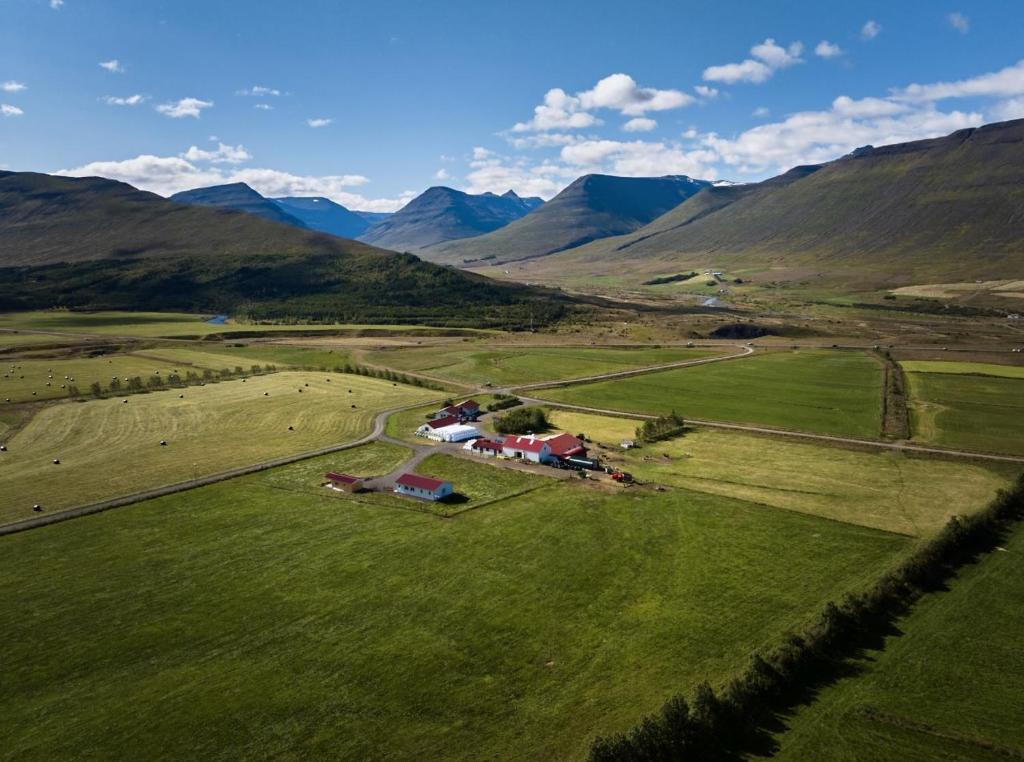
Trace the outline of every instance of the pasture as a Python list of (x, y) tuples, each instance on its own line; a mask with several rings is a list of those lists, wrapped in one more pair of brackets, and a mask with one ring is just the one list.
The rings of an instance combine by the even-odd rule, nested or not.
[(704, 357), (718, 354), (719, 350), (704, 348), (630, 348), (610, 347), (592, 348), (570, 347), (465, 347), (461, 345), (451, 348), (427, 347), (388, 349), (362, 352), (365, 363), (388, 367), (398, 371), (411, 371), (459, 383), (478, 384), (489, 383), (500, 386), (573, 378)]
[(602, 458), (633, 473), (640, 480), (745, 500), (768, 506), (913, 536), (926, 536), (937, 530), (954, 514), (964, 514), (983, 506), (1021, 470), (1021, 466), (951, 461), (905, 455), (889, 451), (869, 451), (699, 427), (684, 436), (622, 452), (618, 445), (622, 439), (632, 438), (637, 421), (557, 410), (550, 417), (558, 427), (587, 434), (591, 439), (612, 449)]
[(816, 350), (798, 350), (760, 354), (728, 361), (540, 391), (535, 395), (558, 402), (645, 414), (665, 414), (674, 410), (685, 417), (768, 426), (828, 434), (878, 438), (881, 424), (882, 367), (865, 354), (859, 352)]
[(148, 349), (140, 354), (152, 357), (163, 358), (170, 362), (217, 368), (241, 366), (247, 369), (251, 364), (286, 366), (321, 368), (331, 370), (336, 367), (343, 367), (351, 358), (351, 353), (342, 349), (320, 349), (272, 343), (252, 343), (242, 344), (202, 342), (184, 346), (167, 346)]
[(139, 491), (278, 457), (354, 440), (370, 432), (375, 415), (381, 410), (429, 398), (434, 393), (359, 376), (310, 372), (285, 372), (264, 376), (130, 396), (125, 404), (121, 398), (62, 403), (43, 409), (7, 443), (8, 451), (0, 454), (0, 522), (30, 516), (32, 504), (40, 503), (47, 512)]
[[(22, 759), (132, 755), (148, 759), (251, 757), (377, 759), (583, 759), (594, 736), (628, 728), (672, 694), (704, 677), (718, 683), (744, 664), (751, 649), (773, 641), (845, 591), (865, 584), (909, 547), (906, 538), (700, 493), (607, 492), (571, 482), (555, 485), (448, 519), (282, 486), (282, 475), (311, 464), (297, 464), (4, 539), (0, 562), (0, 624), (5, 634), (5, 676), (0, 688), (5, 754)], [(309, 477), (318, 478), (323, 466), (356, 472), (360, 449), (323, 458)]]
[(1024, 366), (1019, 366), (990, 363), (947, 361), (913, 360), (904, 360), (899, 363), (907, 373), (924, 373), (989, 376), (1007, 378), (1024, 379)]
[[(145, 382), (150, 376), (158, 374), (165, 378), (177, 368), (184, 376), (185, 368), (170, 360), (131, 354), (112, 354), (94, 357), (49, 358), (39, 359), (19, 359), (11, 358), (0, 361), (0, 399), (4, 404), (9, 399), (11, 403), (68, 397), (68, 389), (60, 386), (76, 385), (82, 395), (88, 395), (91, 383), (98, 382), (105, 390), (115, 375), (124, 384), (128, 378), (138, 376)], [(225, 364), (212, 362), (199, 368), (222, 368)]]
[(1005, 545), (1005, 552), (996, 551), (984, 556), (978, 564), (964, 568), (946, 591), (926, 596), (898, 626), (900, 631), (887, 639), (883, 649), (869, 652), (850, 664), (853, 675), (823, 689), (814, 703), (800, 708), (787, 723), (789, 729), (778, 736), (780, 760), (803, 760), (819, 756), (822, 749), (829, 748), (829, 758), (852, 762), (891, 759), (926, 762), (933, 760), (994, 760), (1024, 756), (1024, 705), (1018, 677), (1024, 672), (1024, 610), (1019, 603), (1024, 595), (1024, 529), (1019, 528)]
[(908, 380), (913, 440), (953, 448), (1024, 455), (1024, 378), (925, 372), (906, 373)]

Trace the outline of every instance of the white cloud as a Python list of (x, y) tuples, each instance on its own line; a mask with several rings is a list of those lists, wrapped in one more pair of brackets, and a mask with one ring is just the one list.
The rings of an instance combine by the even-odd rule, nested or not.
[(20, 92), (26, 90), (27, 86), (20, 82), (11, 80), (0, 84), (0, 88), (3, 92), (12, 93)]
[(254, 108), (260, 110), (268, 111), (274, 108), (272, 105), (265, 103), (258, 103), (254, 104)]
[(542, 148), (559, 147), (577, 142), (582, 139), (579, 135), (555, 132), (540, 132), (526, 135), (504, 133), (503, 137), (517, 150), (532, 148)]
[(702, 98), (710, 100), (716, 98), (720, 95), (720, 91), (718, 89), (704, 85), (698, 85), (694, 87), (695, 92)]
[(100, 176), (122, 181), (141, 189), (167, 196), (182, 190), (243, 181), (265, 196), (321, 196), (329, 198), (351, 209), (386, 212), (398, 210), (416, 194), (407, 190), (395, 198), (367, 198), (348, 189), (370, 182), (362, 175), (303, 176), (266, 168), (227, 169), (200, 165), (181, 156), (163, 157), (152, 155), (141, 155), (129, 160), (93, 162), (76, 168), (60, 170), (54, 174), (79, 177)]
[(936, 101), (948, 98), (967, 97), (997, 97), (1004, 98), (1024, 95), (1024, 59), (1017, 63), (1001, 70), (958, 81), (927, 84), (912, 84), (904, 88), (893, 91), (893, 98), (914, 102)]
[(274, 97), (283, 95), (281, 91), (275, 88), (272, 88), (256, 85), (249, 88), (236, 91), (236, 95), (243, 96), (265, 97), (272, 96)]
[(136, 106), (147, 100), (146, 96), (139, 94), (135, 94), (127, 97), (109, 96), (102, 98), (102, 101), (108, 105), (125, 106)]
[(446, 180), (450, 178), (450, 174), (446, 169), (442, 168), (437, 171), (434, 175), (434, 178), (441, 181)]
[(639, 177), (684, 174), (697, 177), (715, 174), (708, 162), (714, 155), (703, 149), (687, 151), (676, 145), (662, 142), (598, 140), (589, 140), (562, 148), (560, 155), (561, 159), (586, 171), (609, 171), (617, 175)]
[(768, 38), (763, 42), (755, 45), (749, 50), (752, 57), (741, 62), (707, 67), (703, 73), (703, 80), (732, 84), (743, 82), (758, 84), (765, 82), (778, 70), (803, 62), (800, 56), (803, 50), (802, 42), (795, 42), (784, 48), (776, 43), (774, 39)]
[(881, 25), (874, 20), (869, 20), (861, 27), (860, 34), (861, 38), (865, 40), (871, 40), (877, 37), (880, 33), (882, 29)]
[(766, 117), (770, 115), (770, 109), (763, 106), (761, 106), (754, 109), (752, 113), (752, 116), (760, 118)]
[(227, 163), (236, 164), (250, 160), (252, 156), (242, 145), (232, 146), (219, 142), (217, 149), (210, 151), (201, 149), (197, 146), (191, 146), (181, 157), (190, 161), (202, 161), (216, 163)]
[(321, 128), (330, 125), (334, 120), (330, 118), (312, 118), (305, 121), (307, 125), (312, 128)]
[(638, 117), (630, 120), (623, 125), (622, 129), (627, 132), (647, 132), (657, 128), (657, 121), (649, 118)]
[(828, 59), (840, 56), (843, 54), (841, 47), (837, 44), (832, 43), (826, 40), (821, 40), (815, 47), (814, 51), (817, 56)]
[(64, 4), (64, 0), (49, 0), (49, 4), (50, 8), (56, 10), (61, 8)]
[(841, 116), (854, 117), (858, 118), (865, 117), (869, 118), (892, 115), (908, 111), (909, 107), (904, 104), (881, 98), (869, 97), (857, 100), (844, 96), (839, 96), (833, 102), (832, 106), (834, 111)]
[(989, 112), (992, 118), (1001, 121), (1019, 119), (1024, 118), (1024, 97), (1019, 97), (1001, 101), (994, 106)]
[(181, 99), (177, 101), (158, 105), (155, 109), (160, 113), (172, 118), (181, 118), (188, 117), (199, 118), (201, 110), (214, 106), (213, 101), (206, 101), (190, 97)]
[(560, 88), (552, 88), (545, 94), (543, 103), (534, 109), (534, 117), (528, 122), (519, 122), (512, 127), (513, 132), (542, 131), (557, 129), (579, 129), (589, 127), (601, 123), (598, 119), (591, 114), (580, 110), (581, 106), (579, 97), (570, 96)]
[(952, 12), (947, 15), (947, 21), (952, 28), (963, 34), (969, 33), (970, 25), (969, 18), (960, 12)]
[(123, 73), (125, 70), (123, 66), (118, 59), (112, 59), (112, 60), (101, 62), (98, 65), (109, 72), (114, 73)]
[(0, 104), (0, 115), (7, 117), (14, 117), (21, 116), (25, 113), (21, 108), (7, 104)]
[(556, 194), (578, 176), (579, 172), (575, 169), (547, 162), (532, 166), (523, 158), (511, 159), (477, 146), (474, 150), (474, 156), (470, 164), (471, 170), (466, 176), (467, 184), (464, 190), (470, 193), (482, 193), (487, 192), (502, 193), (511, 188), (521, 196), (539, 196), (543, 198), (549, 198)]

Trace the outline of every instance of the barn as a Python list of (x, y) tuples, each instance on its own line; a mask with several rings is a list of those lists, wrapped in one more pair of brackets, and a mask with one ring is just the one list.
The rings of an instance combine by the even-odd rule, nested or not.
[(438, 501), (453, 494), (453, 487), (451, 482), (413, 474), (406, 473), (399, 476), (395, 483), (394, 492), (403, 495), (431, 501)]
[(507, 457), (537, 463), (543, 463), (552, 459), (551, 448), (545, 440), (531, 436), (512, 436), (505, 439), (502, 443), (502, 454)]
[(429, 436), (431, 432), (441, 428), (461, 423), (460, 417), (452, 416), (446, 416), (439, 418), (435, 418), (422, 425), (416, 430), (416, 434), (420, 436)]
[(434, 413), (434, 418), (438, 419), (450, 417), (455, 417), (461, 421), (468, 420), (475, 420), (478, 416), (480, 412), (480, 405), (474, 400), (470, 399), (460, 403), (446, 406)]
[(335, 472), (329, 472), (325, 474), (326, 484), (323, 485), (342, 492), (352, 493), (360, 491), (363, 487), (363, 481), (358, 477), (346, 474)]
[(465, 446), (474, 454), (495, 457), (502, 454), (502, 450), (503, 446), (501, 441), (493, 440), (484, 438), (480, 438), (473, 441)]
[(586, 456), (587, 450), (582, 440), (568, 433), (561, 433), (556, 435), (546, 437), (543, 439), (548, 445), (551, 451), (551, 455), (560, 460), (573, 456)]

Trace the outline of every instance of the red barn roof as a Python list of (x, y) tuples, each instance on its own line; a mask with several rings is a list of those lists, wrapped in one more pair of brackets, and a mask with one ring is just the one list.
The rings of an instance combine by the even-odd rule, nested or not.
[(427, 490), (433, 492), (442, 487), (445, 483), (444, 481), (414, 474), (407, 473), (402, 475), (396, 480), (396, 484), (412, 488), (417, 488)]
[(516, 450), (521, 450), (527, 452), (540, 453), (548, 443), (544, 440), (528, 437), (523, 437), (513, 436), (506, 439), (503, 444), (503, 447)]
[(458, 424), (460, 420), (457, 416), (449, 415), (442, 418), (439, 418), (428, 421), (427, 424), (432, 430), (450, 425)]
[(473, 449), (500, 451), (503, 447), (502, 443), (494, 440), (486, 439), (482, 438), (474, 441), (472, 445)]
[(562, 433), (544, 440), (549, 446), (553, 454), (560, 457), (564, 457), (577, 454), (584, 452), (583, 442), (576, 437), (566, 433)]
[(325, 477), (328, 481), (349, 484), (353, 484), (361, 480), (357, 477), (335, 472), (330, 472), (325, 475)]
[(458, 408), (464, 408), (479, 409), (479, 403), (474, 400), (470, 399), (458, 404)]

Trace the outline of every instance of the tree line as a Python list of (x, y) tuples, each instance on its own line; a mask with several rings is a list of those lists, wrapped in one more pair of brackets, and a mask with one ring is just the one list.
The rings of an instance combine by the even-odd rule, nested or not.
[(673, 411), (666, 415), (651, 420), (647, 420), (636, 429), (636, 438), (643, 443), (650, 443), (671, 438), (682, 434), (686, 428), (684, 418)]
[[(265, 365), (253, 364), (248, 369), (238, 366), (216, 370), (207, 368), (199, 372), (190, 369), (183, 374), (176, 371), (166, 374), (153, 374), (144, 380), (141, 376), (125, 377), (112, 377), (106, 388), (99, 382), (92, 382), (88, 393), (97, 398), (113, 395), (137, 393), (173, 388), (192, 386), (251, 375), (259, 375), (276, 372), (278, 368), (272, 364)], [(77, 385), (68, 385), (67, 393), (71, 398), (84, 396)]]
[(985, 509), (968, 517), (955, 517), (931, 540), (919, 547), (894, 569), (881, 577), (868, 591), (846, 595), (839, 603), (829, 601), (811, 624), (787, 636), (783, 642), (764, 652), (754, 652), (745, 671), (716, 693), (706, 681), (696, 686), (687, 698), (680, 694), (667, 701), (660, 713), (647, 717), (627, 733), (596, 739), (589, 754), (592, 762), (631, 762), (637, 760), (735, 760), (765, 737), (767, 728), (777, 713), (796, 704), (808, 690), (841, 673), (844, 662), (863, 648), (890, 633), (894, 620), (908, 611), (925, 593), (936, 591), (964, 565), (996, 547), (1024, 513), (1024, 473), (1008, 491), (1001, 491)]

